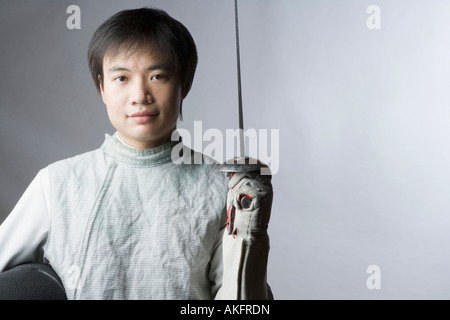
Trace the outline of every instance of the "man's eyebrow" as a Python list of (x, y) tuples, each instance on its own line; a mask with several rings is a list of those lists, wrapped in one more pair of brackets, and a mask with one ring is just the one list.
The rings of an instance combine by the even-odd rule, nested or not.
[(122, 67), (116, 66), (114, 66), (110, 68), (107, 70), (111, 72), (122, 71), (129, 71), (129, 69)]
[(157, 69), (166, 70), (170, 70), (170, 69), (167, 65), (163, 64), (156, 64), (151, 66), (150, 65), (147, 69), (148, 71), (159, 70)]
[[(156, 65), (152, 65), (147, 68), (148, 71), (152, 71), (160, 69), (163, 70), (170, 70), (170, 69), (167, 65), (163, 64), (154, 64)], [(118, 66), (113, 66), (107, 70), (111, 72), (124, 71), (130, 71), (129, 69), (124, 67)]]

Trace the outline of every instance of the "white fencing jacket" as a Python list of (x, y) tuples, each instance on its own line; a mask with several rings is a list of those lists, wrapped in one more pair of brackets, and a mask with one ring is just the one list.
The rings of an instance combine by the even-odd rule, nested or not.
[(0, 227), (0, 271), (25, 262), (38, 261), (50, 263), (62, 280), (69, 299), (210, 299), (215, 297), (222, 284), (222, 236), (226, 221), (227, 179), (214, 164), (174, 164), (171, 160), (171, 151), (176, 142), (170, 142), (154, 149), (146, 150), (133, 149), (122, 143), (117, 138), (106, 135), (105, 141), (99, 149), (57, 162), (41, 170), (29, 186), (9, 216)]

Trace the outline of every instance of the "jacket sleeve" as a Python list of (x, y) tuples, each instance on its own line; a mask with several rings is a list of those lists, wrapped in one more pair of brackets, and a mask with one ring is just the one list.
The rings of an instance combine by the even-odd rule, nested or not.
[(222, 238), (224, 233), (225, 227), (219, 231), (215, 244), (212, 257), (210, 265), (210, 271), (209, 275), (211, 283), (211, 295), (213, 299), (218, 299), (218, 293), (221, 289), (223, 276), (223, 259), (222, 252), (223, 248), (222, 243)]
[(43, 248), (46, 242), (50, 227), (49, 209), (49, 186), (48, 171), (46, 167), (38, 173), (26, 190), (16, 205), (13, 210), (0, 226), (0, 272), (26, 262), (44, 262), (44, 252)]

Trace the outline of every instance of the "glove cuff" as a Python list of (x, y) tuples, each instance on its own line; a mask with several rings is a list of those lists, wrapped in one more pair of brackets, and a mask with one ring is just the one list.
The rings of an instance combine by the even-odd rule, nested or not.
[(245, 300), (265, 300), (272, 297), (267, 284), (267, 266), (269, 250), (269, 238), (267, 234), (250, 243), (244, 241), (244, 239), (224, 234), (223, 241), (223, 262), (224, 266), (222, 287), (220, 296), (224, 299)]

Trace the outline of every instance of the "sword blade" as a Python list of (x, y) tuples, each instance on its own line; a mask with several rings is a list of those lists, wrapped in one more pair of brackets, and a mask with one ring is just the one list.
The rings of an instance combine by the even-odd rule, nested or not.
[(219, 170), (227, 173), (246, 172), (260, 171), (262, 167), (268, 167), (255, 159), (245, 156), (245, 146), (243, 116), (242, 89), (241, 75), (240, 54), (239, 27), (238, 11), (238, 7), (237, 0), (234, 0), (235, 22), (236, 51), (237, 71), (238, 97), (239, 119), (239, 142), (240, 146), (239, 151), (239, 156), (228, 160), (223, 164), (219, 166)]
[(235, 33), (236, 49), (237, 71), (238, 97), (239, 124), (239, 136), (240, 148), (239, 157), (244, 157), (245, 155), (244, 133), (243, 114), (242, 91), (241, 73), (240, 56), (239, 28), (238, 7), (237, 0), (234, 0), (235, 18)]

